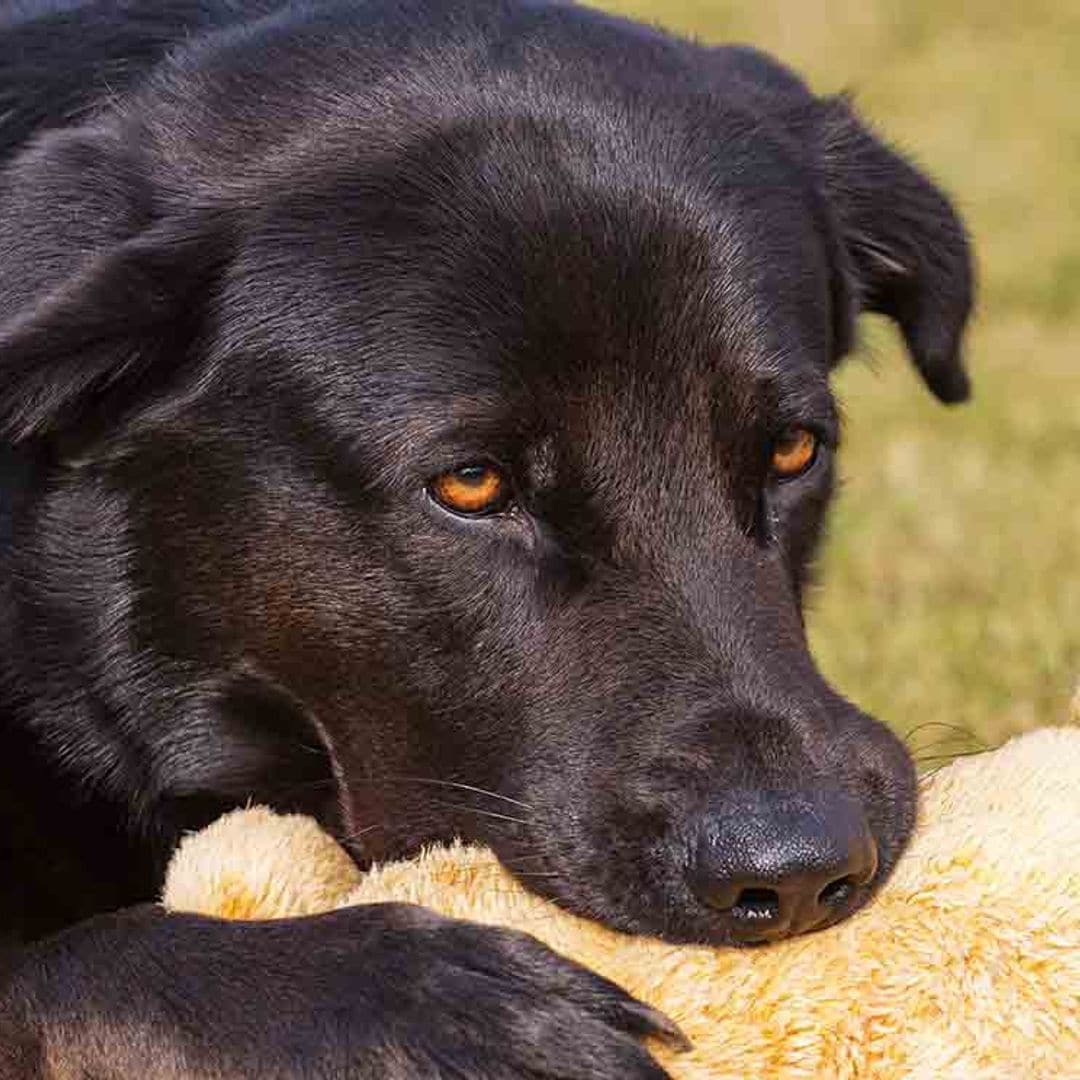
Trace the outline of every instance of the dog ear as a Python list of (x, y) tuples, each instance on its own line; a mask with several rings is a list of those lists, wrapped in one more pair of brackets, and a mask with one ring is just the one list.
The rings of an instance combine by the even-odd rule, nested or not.
[(138, 393), (147, 392), (150, 372), (182, 361), (205, 306), (196, 297), (220, 266), (211, 238), (225, 235), (199, 214), (165, 215), (156, 210), (147, 164), (110, 129), (90, 127), (46, 134), (16, 158), (0, 182), (0, 357), (0, 437), (16, 442), (33, 437), (70, 434), (92, 418), (103, 428)]
[(135, 391), (145, 389), (149, 374), (168, 358), (177, 363), (196, 332), (200, 307), (195, 298), (211, 271), (202, 228), (167, 220), (94, 256), (70, 277), (0, 325), (0, 436), (15, 442), (65, 431), (130, 399)]
[(962, 338), (973, 302), (974, 278), (970, 248), (964, 226), (946, 196), (919, 171), (875, 137), (856, 116), (845, 98), (829, 99), (817, 121), (819, 159), (826, 198), (839, 225), (841, 243), (850, 262), (856, 301), (860, 309), (884, 314), (898, 323), (913, 361), (930, 389), (943, 403), (965, 401), (971, 390), (961, 356)]

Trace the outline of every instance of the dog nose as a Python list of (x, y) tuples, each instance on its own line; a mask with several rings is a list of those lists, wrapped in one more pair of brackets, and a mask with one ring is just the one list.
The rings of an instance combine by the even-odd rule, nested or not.
[(688, 879), (694, 894), (725, 920), (735, 941), (756, 944), (795, 935), (840, 919), (852, 909), (863, 887), (871, 881), (877, 869), (877, 849), (861, 809), (855, 801), (839, 793), (767, 792), (730, 792), (721, 805), (710, 809), (699, 822)]

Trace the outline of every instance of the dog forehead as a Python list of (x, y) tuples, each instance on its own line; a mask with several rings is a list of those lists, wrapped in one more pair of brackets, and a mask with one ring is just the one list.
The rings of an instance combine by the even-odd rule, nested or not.
[(233, 319), (270, 333), (279, 325), (289, 337), (299, 322), (359, 356), (356, 345), (372, 336), (392, 337), (408, 351), (450, 355), (449, 376), (461, 352), (486, 357), (488, 370), (505, 370), (520, 378), (523, 352), (533, 354), (530, 366), (541, 379), (621, 365), (681, 367), (702, 356), (711, 367), (727, 356), (736, 364), (767, 363), (777, 354), (818, 353), (828, 348), (830, 269), (826, 246), (797, 183), (702, 193), (681, 177), (658, 177), (645, 192), (622, 184), (576, 191), (565, 176), (531, 175), (527, 192), (483, 178), (431, 194), (426, 189), (418, 206), (415, 189), (427, 183), (413, 175), (398, 188), (365, 181), (306, 198), (300, 214), (292, 204), (263, 222), (230, 275)]
[(354, 161), (300, 176), (258, 216), (229, 275), (220, 322), (226, 351), (240, 344), (261, 355), (281, 353), (339, 416), (351, 417), (350, 401), (367, 410), (349, 421), (384, 428), (389, 442), (440, 443), (449, 431), (471, 431), (474, 445), (495, 432), (548, 426), (554, 417), (581, 430), (643, 426), (661, 403), (689, 429), (719, 409), (733, 428), (753, 422), (765, 397), (762, 387), (803, 371), (823, 382), (830, 354), (830, 261), (802, 167), (762, 129), (743, 129), (719, 161), (680, 149), (640, 124), (590, 137), (595, 127), (518, 114), (444, 128), (379, 166)]

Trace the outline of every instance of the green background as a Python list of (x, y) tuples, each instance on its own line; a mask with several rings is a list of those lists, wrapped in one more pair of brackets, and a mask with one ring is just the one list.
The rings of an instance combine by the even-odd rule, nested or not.
[(961, 409), (945, 409), (930, 398), (907, 363), (890, 324), (864, 318), (860, 347), (835, 382), (845, 413), (843, 480), (811, 614), (811, 643), (825, 672), (844, 693), (907, 735), (921, 762), (931, 766), (949, 754), (996, 744), (1015, 731), (1066, 720), (1080, 666), (1080, 3), (905, 0), (776, 0), (736, 5), (690, 0), (614, 0), (602, 6), (714, 42), (740, 41), (766, 48), (799, 70), (820, 93), (851, 91), (863, 116), (946, 187), (967, 219), (976, 245), (980, 279), (979, 309), (966, 348), (976, 397)]

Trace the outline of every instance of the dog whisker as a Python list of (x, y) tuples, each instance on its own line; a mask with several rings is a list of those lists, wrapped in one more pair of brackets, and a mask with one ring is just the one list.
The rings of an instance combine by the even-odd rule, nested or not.
[[(925, 721), (913, 726), (903, 733), (902, 737), (905, 743), (910, 744), (916, 733), (932, 728), (945, 729), (957, 733), (952, 737), (961, 738), (973, 742), (982, 743), (981, 739), (970, 729), (963, 726), (941, 721)], [(951, 736), (943, 736), (944, 739)]]
[(962, 753), (966, 754), (986, 752), (989, 748), (981, 746), (972, 746), (956, 740), (946, 739), (931, 742), (917, 748), (912, 748), (910, 752), (913, 760), (918, 761), (924, 758), (935, 754), (956, 756)]
[(528, 810), (536, 809), (529, 804), (494, 791), (457, 781), (450, 781), (433, 778), (411, 777), (394, 777), (396, 781), (435, 785), (453, 788), (472, 792), (513, 804)]
[(380, 829), (384, 830), (388, 828), (387, 822), (382, 822), (374, 823), (347, 833), (341, 838), (345, 842), (349, 842), (354, 841), (371, 832)]
[(923, 764), (929, 762), (938, 762), (946, 764), (955, 759), (981, 755), (989, 751), (985, 748), (971, 750), (950, 752), (944, 752), (915, 757), (916, 764)]
[(434, 778), (407, 776), (386, 775), (362, 778), (357, 778), (354, 782), (360, 782), (373, 786), (384, 784), (419, 784), (446, 787), (471, 792), (514, 805), (530, 811), (535, 810), (533, 806), (527, 803), (492, 790), (456, 781), (451, 781)]
[(991, 749), (980, 740), (962, 738), (958, 736), (947, 735), (940, 738), (929, 740), (916, 746), (909, 747), (909, 751), (914, 755), (920, 754), (932, 749), (949, 746), (982, 750)]
[(534, 829), (536, 822), (524, 818), (492, 811), (486, 810), (463, 803), (457, 803), (441, 801), (434, 801), (432, 805), (448, 810), (467, 813)]

